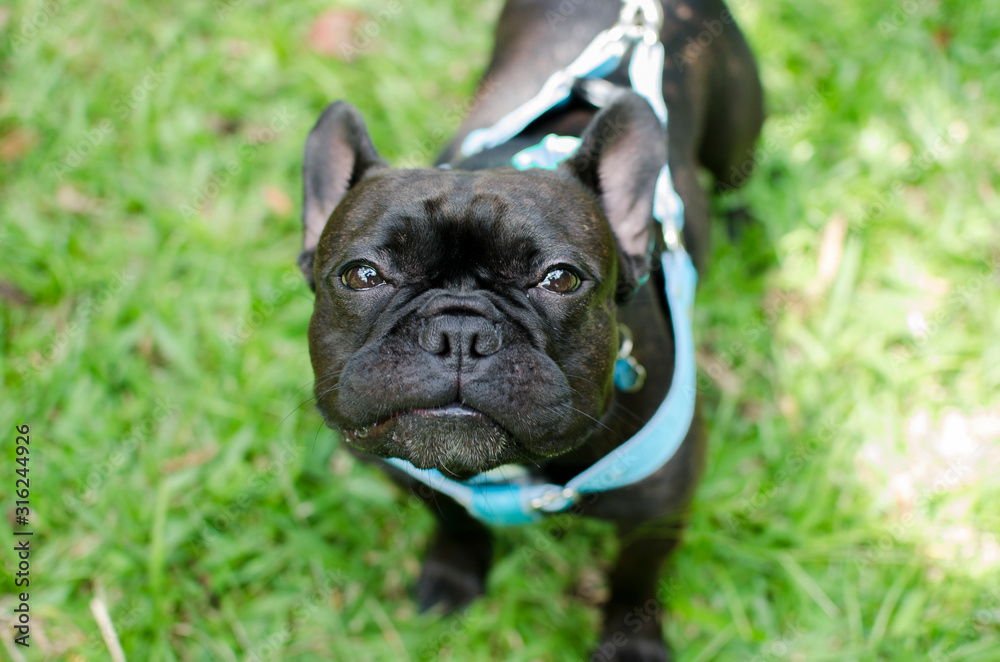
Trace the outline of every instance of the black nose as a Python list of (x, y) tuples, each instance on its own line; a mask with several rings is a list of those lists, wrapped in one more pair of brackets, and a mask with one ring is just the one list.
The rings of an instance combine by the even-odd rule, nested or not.
[(425, 351), (443, 358), (482, 358), (496, 353), (501, 347), (500, 335), (494, 324), (482, 317), (465, 315), (441, 315), (426, 321), (419, 337), (419, 344)]

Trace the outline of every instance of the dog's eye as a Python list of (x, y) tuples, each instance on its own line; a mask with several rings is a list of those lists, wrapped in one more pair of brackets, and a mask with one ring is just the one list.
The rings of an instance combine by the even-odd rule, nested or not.
[(386, 283), (386, 281), (374, 266), (362, 263), (351, 266), (341, 274), (341, 281), (347, 287), (354, 290), (365, 290), (380, 286)]
[(567, 294), (575, 291), (581, 286), (581, 278), (574, 272), (565, 268), (558, 267), (550, 270), (538, 285), (540, 287), (551, 292), (562, 294)]

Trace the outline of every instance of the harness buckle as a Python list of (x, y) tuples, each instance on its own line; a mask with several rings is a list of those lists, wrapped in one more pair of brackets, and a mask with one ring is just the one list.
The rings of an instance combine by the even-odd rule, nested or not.
[(649, 43), (650, 33), (654, 41), (658, 39), (658, 35), (663, 22), (663, 13), (658, 0), (625, 0), (616, 27), (628, 33), (630, 37), (637, 40), (641, 39)]
[[(529, 504), (532, 509), (550, 512), (558, 511), (562, 510), (571, 503), (576, 501), (580, 494), (576, 489), (565, 487), (560, 489), (556, 488), (550, 489), (538, 497), (533, 498)], [(553, 503), (558, 505), (553, 507)]]

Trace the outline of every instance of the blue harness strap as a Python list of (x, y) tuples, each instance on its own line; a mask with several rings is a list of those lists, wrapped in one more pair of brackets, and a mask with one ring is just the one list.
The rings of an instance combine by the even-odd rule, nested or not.
[[(566, 511), (584, 495), (612, 490), (635, 484), (662, 468), (676, 453), (686, 437), (695, 413), (696, 375), (692, 319), (697, 273), (682, 243), (683, 205), (675, 190), (668, 165), (664, 164), (657, 178), (652, 214), (662, 227), (666, 249), (660, 257), (675, 345), (674, 372), (668, 393), (649, 421), (631, 438), (564, 485), (534, 482), (524, 467), (507, 464), (463, 482), (451, 480), (435, 469), (419, 469), (403, 459), (393, 458), (384, 460), (409, 476), (456, 500), (481, 522), (498, 525), (519, 525), (539, 520), (544, 514)], [(664, 51), (658, 37), (662, 16), (657, 0), (625, 0), (618, 24), (600, 33), (573, 63), (550, 78), (537, 95), (490, 127), (471, 132), (462, 145), (461, 154), (470, 156), (510, 140), (544, 112), (567, 101), (576, 80), (601, 78), (614, 70), (630, 47), (634, 50), (628, 69), (633, 89), (648, 101), (665, 127), (668, 116), (661, 92)], [(579, 147), (580, 138), (549, 135), (536, 145), (517, 153), (511, 163), (517, 169), (553, 169)], [(622, 391), (641, 389), (644, 372), (625, 351), (615, 365), (615, 385)]]

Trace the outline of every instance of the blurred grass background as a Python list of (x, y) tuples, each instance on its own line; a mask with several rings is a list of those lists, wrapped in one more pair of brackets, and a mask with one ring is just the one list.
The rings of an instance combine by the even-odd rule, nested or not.
[[(396, 164), (428, 164), (467, 106), (488, 57), (498, 3), (337, 2), (39, 2), (15, 0), (0, 7), (0, 304), (3, 434), (0, 617), (10, 660), (110, 660), (91, 605), (104, 604), (130, 660), (581, 660), (595, 644), (606, 568), (615, 550), (604, 524), (569, 520), (501, 533), (487, 597), (456, 618), (417, 615), (408, 596), (432, 519), (369, 467), (354, 465), (309, 407), (310, 373), (305, 336), (312, 301), (294, 266), (299, 246), (300, 153), (307, 132), (327, 102), (345, 97), (363, 111), (380, 152)], [(770, 109), (752, 183), (716, 203), (718, 215), (745, 205), (754, 219), (730, 237), (719, 222), (711, 271), (703, 280), (697, 308), (701, 387), (710, 426), (711, 456), (689, 533), (660, 589), (672, 612), (665, 629), (681, 660), (1000, 661), (1000, 217), (1000, 4), (980, 0), (813, 3), (743, 0), (731, 6), (759, 57)], [(14, 424), (31, 425), (32, 648), (12, 647)]]

